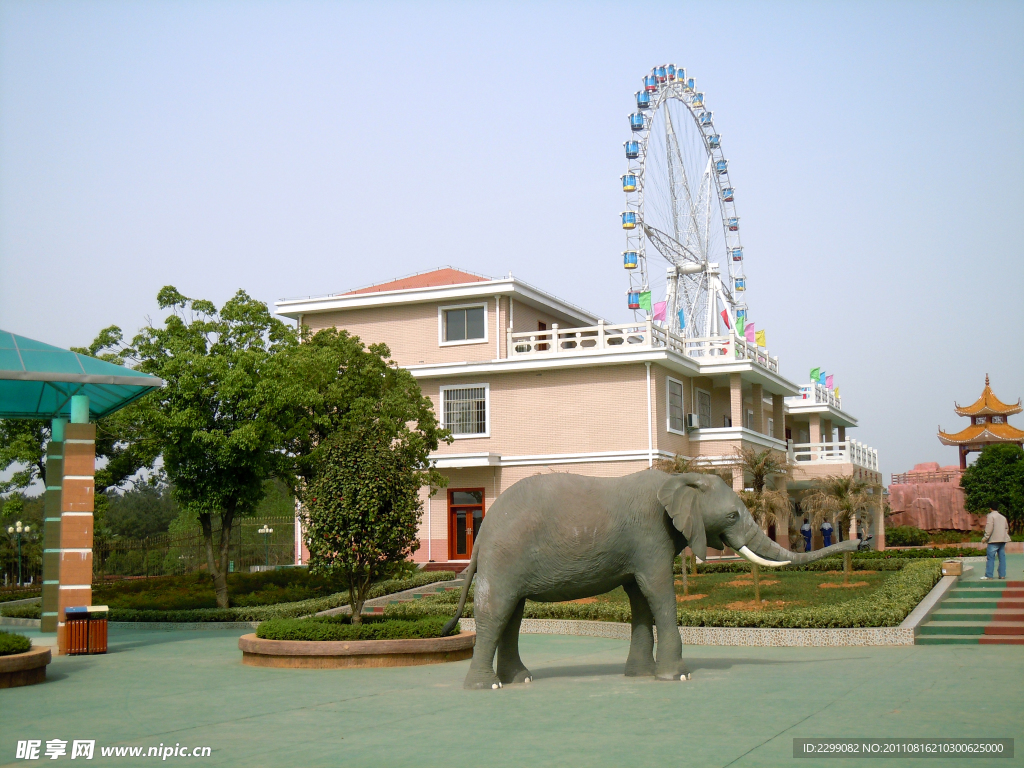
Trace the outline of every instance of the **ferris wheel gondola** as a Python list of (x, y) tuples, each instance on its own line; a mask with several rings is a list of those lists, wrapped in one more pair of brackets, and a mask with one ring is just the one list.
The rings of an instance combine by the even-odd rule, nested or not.
[(639, 296), (652, 290), (648, 261), (649, 249), (665, 262), (665, 326), (674, 333), (691, 338), (721, 335), (734, 326), (736, 316), (746, 317), (746, 305), (741, 299), (747, 290), (740, 230), (728, 160), (723, 153), (721, 136), (715, 128), (713, 113), (706, 108), (704, 93), (696, 91), (685, 70), (669, 64), (656, 66), (643, 78), (643, 88), (635, 94), (636, 111), (628, 116), (632, 137), (623, 144), (629, 167), (621, 179), (627, 203), (620, 220), (628, 238), (622, 261), (629, 274), (628, 307), (636, 311), (645, 305)]

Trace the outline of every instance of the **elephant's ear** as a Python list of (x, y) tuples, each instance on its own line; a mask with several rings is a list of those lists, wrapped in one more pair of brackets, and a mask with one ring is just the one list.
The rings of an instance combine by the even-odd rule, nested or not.
[(659, 501), (665, 508), (671, 518), (676, 529), (684, 535), (690, 548), (698, 558), (705, 561), (707, 548), (704, 524), (704, 484), (706, 478), (698, 474), (683, 474), (674, 476), (663, 484), (659, 490), (658, 497)]

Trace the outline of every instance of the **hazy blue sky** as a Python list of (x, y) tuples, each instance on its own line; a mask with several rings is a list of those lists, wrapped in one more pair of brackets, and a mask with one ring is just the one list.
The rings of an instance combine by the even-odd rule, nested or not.
[(988, 372), (999, 395), (1014, 400), (1024, 392), (1021, 334), (1024, 293), (1024, 5), (1018, 2), (908, 3), (520, 3), (82, 2), (0, 2), (0, 327), (64, 346), (84, 344), (111, 322), (132, 332), (157, 312), (154, 295), (163, 284), (221, 303), (239, 287), (262, 299), (329, 293), (447, 264), (490, 275), (512, 273), (616, 321), (625, 321), (621, 176), (633, 94), (651, 65), (669, 61), (688, 68), (716, 115), (742, 218), (751, 311), (789, 378), (802, 383), (816, 364), (835, 374), (847, 407), (862, 423), (851, 435), (880, 449), (885, 476), (921, 461), (956, 462), (956, 452), (937, 443), (935, 427), (961, 428), (951, 406), (975, 399)]

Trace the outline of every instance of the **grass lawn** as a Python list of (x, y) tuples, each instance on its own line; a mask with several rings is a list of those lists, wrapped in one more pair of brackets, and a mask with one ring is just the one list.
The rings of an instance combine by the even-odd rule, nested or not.
[[(851, 574), (849, 587), (843, 587), (843, 572), (768, 571), (763, 568), (760, 575), (761, 607), (775, 609), (830, 605), (870, 595), (895, 572), (859, 570)], [(755, 603), (752, 577), (750, 573), (699, 573), (695, 576), (689, 574), (689, 595), (684, 597), (682, 579), (678, 574), (675, 583), (678, 602), (681, 608), (714, 608), (732, 610), (752, 610), (758, 607)], [(584, 604), (602, 602), (628, 604), (628, 599), (622, 588), (605, 594), (572, 602)]]

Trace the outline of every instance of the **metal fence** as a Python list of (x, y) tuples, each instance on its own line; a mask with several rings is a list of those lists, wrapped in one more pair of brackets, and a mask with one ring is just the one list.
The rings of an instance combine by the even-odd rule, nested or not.
[[(143, 539), (98, 539), (94, 542), (93, 581), (121, 578), (185, 574), (208, 569), (205, 541), (201, 529), (185, 534), (162, 534)], [(233, 524), (230, 533), (229, 567), (233, 572), (249, 571), (252, 566), (294, 565), (294, 519), (290, 517), (244, 518)], [(220, 530), (217, 526), (212, 534), (215, 548), (220, 539)], [(271, 529), (272, 533), (260, 533), (266, 529)]]

